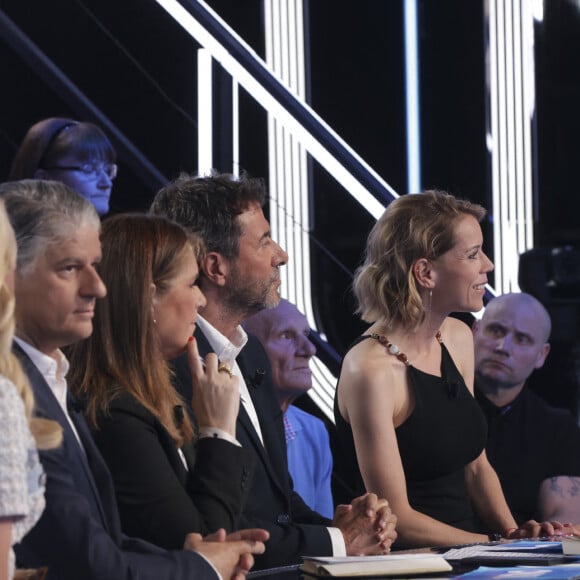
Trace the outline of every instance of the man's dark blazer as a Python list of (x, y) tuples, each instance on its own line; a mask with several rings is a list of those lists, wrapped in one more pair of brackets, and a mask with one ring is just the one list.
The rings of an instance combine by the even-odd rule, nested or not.
[(20, 361), (34, 390), (36, 415), (57, 421), (63, 429), (64, 437), (62, 446), (56, 450), (41, 452), (40, 458), (47, 476), (46, 489), (46, 508), (39, 522), (15, 549), (18, 566), (35, 568), (48, 565), (48, 580), (110, 579), (173, 580), (216, 579), (217, 575), (210, 565), (199, 555), (189, 551), (169, 552), (143, 541), (132, 539), (122, 535), (112, 482), (105, 464), (92, 439), (83, 415), (71, 408), (70, 415), (84, 447), (83, 451), (56, 398), (37, 367), (18, 345), (14, 344), (13, 351)]
[[(248, 415), (241, 404), (238, 416), (236, 437), (243, 447), (254, 452), (257, 460), (253, 483), (242, 514), (241, 527), (260, 527), (270, 531), (270, 539), (266, 544), (266, 553), (255, 557), (256, 568), (267, 568), (300, 562), (300, 555), (332, 555), (332, 546), (327, 527), (330, 521), (308, 507), (293, 488), (287, 465), (287, 456), (282, 413), (276, 398), (272, 381), (270, 365), (265, 351), (256, 337), (249, 335), (247, 344), (237, 358), (237, 362), (245, 379), (260, 422), (265, 448), (261, 443)], [(173, 361), (178, 388), (186, 401), (191, 401), (192, 390), (190, 373), (186, 357), (182, 356)], [(199, 352), (203, 356), (212, 351), (208, 341), (200, 330), (195, 331)]]
[(255, 459), (250, 452), (227, 441), (208, 437), (183, 445), (182, 450), (188, 469), (186, 469), (174, 440), (159, 420), (128, 392), (111, 401), (108, 415), (99, 419), (99, 428), (93, 432), (93, 437), (107, 464), (113, 478), (123, 531), (132, 536), (142, 538), (166, 549), (181, 549), (187, 533), (196, 532), (205, 535), (223, 527), (228, 533), (238, 529), (243, 504), (251, 481)]

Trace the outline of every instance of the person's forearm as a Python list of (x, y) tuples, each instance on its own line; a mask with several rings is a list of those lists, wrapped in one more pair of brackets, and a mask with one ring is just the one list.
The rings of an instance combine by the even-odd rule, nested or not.
[(488, 540), (488, 536), (484, 534), (473, 533), (451, 526), (410, 508), (406, 510), (397, 511), (394, 507), (392, 512), (396, 513), (398, 519), (396, 528), (398, 536), (395, 545), (402, 547), (412, 547), (441, 546), (467, 543), (484, 542)]
[(580, 523), (580, 478), (571, 476), (559, 476), (546, 479), (540, 487), (538, 503), (538, 517), (543, 520), (548, 521), (558, 521), (562, 523), (572, 523), (576, 524)]
[(467, 478), (468, 491), (478, 514), (491, 531), (505, 535), (516, 529), (518, 525), (512, 515), (503, 493), (498, 477), (490, 465), (489, 468), (485, 467)]

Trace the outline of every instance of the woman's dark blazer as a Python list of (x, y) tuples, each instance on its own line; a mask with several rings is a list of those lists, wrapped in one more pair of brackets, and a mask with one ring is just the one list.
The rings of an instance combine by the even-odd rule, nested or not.
[(20, 360), (33, 388), (35, 399), (35, 413), (39, 416), (57, 421), (63, 429), (63, 443), (58, 449), (39, 452), (46, 475), (46, 507), (38, 523), (15, 548), (18, 566), (25, 568), (48, 566), (47, 580), (109, 579), (128, 580), (167, 580), (218, 579), (215, 571), (205, 558), (189, 550), (166, 551), (151, 544), (122, 534), (111, 478), (105, 464), (92, 439), (84, 417), (76, 408), (73, 399), (69, 396), (69, 415), (76, 429), (76, 434), (42, 374), (20, 347), (14, 344), (14, 353)]
[(93, 432), (93, 437), (107, 464), (112, 475), (124, 533), (141, 538), (168, 549), (182, 548), (187, 533), (196, 532), (204, 535), (223, 527), (228, 532), (236, 529), (245, 498), (253, 476), (255, 459), (241, 447), (218, 438), (201, 438), (194, 444), (185, 444), (182, 449), (188, 469), (184, 465), (174, 441), (158, 419), (131, 395), (123, 394), (111, 403), (109, 415), (99, 420), (99, 428)]

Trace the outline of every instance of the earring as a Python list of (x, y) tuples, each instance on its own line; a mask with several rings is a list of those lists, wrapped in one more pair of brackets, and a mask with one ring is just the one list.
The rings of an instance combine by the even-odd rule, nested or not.
[(155, 324), (157, 324), (157, 321), (154, 317), (153, 322)]
[(432, 305), (432, 289), (429, 289), (428, 300), (428, 306), (427, 310), (430, 311), (431, 311)]

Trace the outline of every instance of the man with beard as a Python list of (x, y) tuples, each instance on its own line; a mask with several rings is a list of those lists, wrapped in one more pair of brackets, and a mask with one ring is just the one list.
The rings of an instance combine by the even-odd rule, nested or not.
[(533, 371), (542, 367), (550, 350), (548, 341), (551, 330), (551, 321), (548, 313), (541, 303), (529, 294), (516, 293), (498, 296), (488, 304), (481, 320), (474, 323), (475, 371), (475, 394), (488, 420), (488, 441), (486, 449), (490, 461), (498, 475), (508, 504), (517, 522), (521, 523), (533, 518), (542, 521), (580, 522), (580, 431), (570, 412), (550, 406), (524, 385)]
[[(243, 527), (252, 522), (271, 531), (266, 553), (256, 562), (256, 567), (263, 568), (299, 563), (301, 554), (332, 555), (387, 553), (396, 536), (395, 521), (386, 501), (369, 494), (356, 498), (347, 506), (339, 506), (332, 521), (311, 510), (294, 490), (288, 471), (282, 412), (276, 398), (267, 355), (257, 339), (245, 333), (240, 324), (250, 316), (266, 308), (273, 308), (279, 303), (280, 267), (288, 261), (287, 253), (271, 238), (269, 225), (262, 210), (267, 195), (262, 180), (215, 174), (209, 177), (181, 176), (159, 191), (152, 204), (151, 212), (167, 216), (201, 237), (207, 249), (201, 261), (199, 284), (207, 302), (198, 319), (195, 335), (200, 353), (214, 352), (219, 356), (221, 370), (239, 377), (241, 402), (237, 424), (236, 441), (256, 453), (257, 464), (252, 487), (240, 521)], [(190, 401), (192, 393), (190, 372), (185, 358), (174, 360), (177, 387), (186, 401)], [(201, 436), (229, 437), (222, 432), (199, 425)]]

